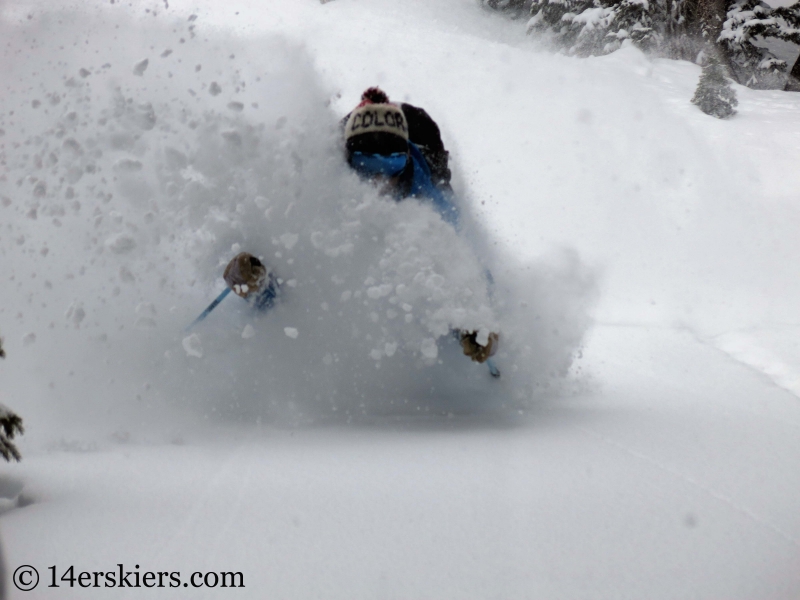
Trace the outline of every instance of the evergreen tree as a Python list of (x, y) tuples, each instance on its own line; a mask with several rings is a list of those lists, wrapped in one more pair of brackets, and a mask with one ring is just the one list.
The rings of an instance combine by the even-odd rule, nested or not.
[[(772, 54), (764, 45), (764, 39), (773, 38), (800, 44), (800, 1), (791, 6), (773, 8), (761, 0), (526, 0), (482, 0), (485, 6), (498, 10), (521, 9), (530, 3), (531, 18), (528, 23), (528, 31), (541, 34), (572, 55), (583, 56), (608, 54), (627, 42), (661, 56), (696, 61), (711, 48), (736, 81), (753, 88), (782, 89), (787, 81), (787, 63)], [(788, 82), (793, 85), (796, 76)]]
[(716, 57), (712, 56), (704, 67), (692, 101), (705, 113), (720, 119), (730, 117), (736, 113), (734, 108), (738, 103), (735, 92), (726, 76), (725, 68)]
[(24, 430), (21, 417), (0, 403), (0, 455), (8, 461), (13, 460), (19, 461), (22, 457), (12, 440), (18, 434), (24, 433)]
[[(13, 459), (19, 461), (22, 457), (12, 440), (18, 434), (24, 433), (22, 419), (16, 414), (0, 403), (0, 455), (8, 461)], [(5, 358), (5, 352), (2, 346), (2, 338), (0, 338), (0, 358)]]
[(799, 55), (788, 77), (784, 90), (789, 91), (800, 92), (800, 57)]
[(800, 45), (800, 2), (791, 7), (772, 8), (761, 0), (734, 0), (729, 2), (726, 17), (717, 40), (721, 49), (729, 58), (729, 65), (736, 80), (750, 87), (761, 89), (781, 89), (786, 81), (787, 62), (777, 58), (767, 49), (759, 45), (767, 38), (773, 38)]
[(665, 5), (655, 2), (651, 3), (637, 0), (534, 0), (531, 9), (532, 17), (528, 24), (528, 32), (545, 32), (559, 45), (565, 47), (570, 55), (585, 56), (607, 54), (616, 50), (627, 40), (640, 48), (649, 50), (658, 47), (663, 36), (660, 25), (667, 20), (661, 12)]
[(525, 9), (525, 5), (529, 4), (530, 0), (481, 0), (481, 4), (493, 10), (508, 12), (515, 18)]

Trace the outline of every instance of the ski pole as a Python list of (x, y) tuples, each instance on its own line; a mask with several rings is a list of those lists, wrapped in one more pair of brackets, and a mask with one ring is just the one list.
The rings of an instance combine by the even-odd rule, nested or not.
[(486, 363), (490, 373), (493, 378), (499, 378), (500, 376), (500, 372), (498, 368), (496, 366), (491, 358), (490, 358), (486, 360)]
[(198, 323), (204, 320), (212, 310), (218, 306), (230, 292), (232, 288), (226, 287), (208, 307), (190, 324), (183, 330), (187, 332)]

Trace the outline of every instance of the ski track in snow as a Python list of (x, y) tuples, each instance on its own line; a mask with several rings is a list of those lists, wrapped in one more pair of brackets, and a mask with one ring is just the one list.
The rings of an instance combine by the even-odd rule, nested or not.
[(731, 497), (721, 493), (688, 474), (673, 468), (659, 461), (616, 440), (585, 427), (575, 425), (577, 429), (598, 440), (621, 451), (637, 460), (652, 466), (685, 484), (700, 490), (705, 494), (779, 537), (785, 541), (800, 549), (800, 540), (760, 515), (739, 504)]
[[(218, 539), (222, 538), (232, 520), (236, 518), (238, 508), (249, 484), (250, 466), (248, 460), (246, 469), (241, 468), (246, 442), (243, 441), (232, 448), (226, 447), (225, 452), (229, 454), (225, 461), (215, 472), (211, 473), (201, 493), (193, 500), (191, 505), (176, 532), (164, 543), (163, 547), (155, 552), (154, 559), (156, 563), (168, 561), (172, 555), (179, 553), (186, 544), (190, 543), (189, 536), (199, 522), (209, 517), (207, 513), (211, 510), (213, 515), (220, 513), (210, 506), (222, 499), (227, 503), (231, 497), (228, 493), (235, 489), (235, 498), (231, 505), (231, 509), (218, 535)], [(225, 489), (223, 493), (219, 493), (221, 489)]]

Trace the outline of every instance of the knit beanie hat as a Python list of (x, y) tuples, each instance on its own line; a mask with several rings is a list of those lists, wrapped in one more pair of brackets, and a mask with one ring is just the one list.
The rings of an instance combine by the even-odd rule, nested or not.
[(377, 88), (369, 88), (362, 96), (362, 101), (350, 114), (347, 120), (344, 133), (348, 155), (355, 151), (371, 154), (388, 154), (407, 151), (409, 135), (405, 115), (400, 107), (390, 103), (388, 98), (383, 91)]

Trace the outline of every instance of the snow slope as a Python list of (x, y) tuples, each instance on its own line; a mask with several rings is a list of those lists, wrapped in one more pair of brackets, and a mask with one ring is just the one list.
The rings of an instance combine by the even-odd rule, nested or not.
[[(149, 571), (243, 571), (246, 597), (601, 598), (795, 598), (800, 594), (799, 437), (800, 419), (796, 257), (800, 97), (739, 88), (739, 115), (724, 123), (703, 115), (689, 101), (700, 69), (691, 64), (649, 59), (630, 47), (608, 57), (580, 60), (544, 53), (514, 24), (482, 11), (471, 0), (288, 1), (183, 4), (92, 5), (89, 17), (72, 9), (48, 15), (46, 3), (5, 2), (3, 10), (2, 166), (0, 220), (0, 326), (7, 350), (0, 400), (26, 417), (22, 464), (5, 467), (6, 511), (2, 526), (6, 564), (108, 571), (120, 562)], [(421, 205), (388, 205), (343, 169), (335, 150), (336, 121), (355, 104), (362, 88), (378, 83), (395, 98), (424, 106), (440, 124), (456, 169), (454, 184), (467, 218), (466, 248)], [(504, 379), (495, 383), (444, 342), (426, 356), (430, 322), (391, 340), (394, 305), (381, 290), (386, 264), (408, 264), (407, 248), (423, 248), (415, 273), (429, 269), (477, 286), (488, 266), (498, 282), (492, 309), (505, 334)], [(282, 309), (257, 321), (229, 299), (199, 331), (203, 357), (185, 355), (181, 329), (219, 290), (222, 258), (250, 246), (269, 249), (271, 263), (296, 278)], [(92, 590), (99, 597), (176, 596), (173, 590)], [(86, 597), (86, 590), (38, 588), (33, 597)], [(223, 597), (232, 590), (191, 590), (191, 597)], [(360, 288), (368, 304), (351, 302)]]
[[(798, 408), (786, 394), (714, 351), (672, 331), (602, 328), (594, 331), (587, 359), (604, 382), (604, 391), (542, 404), (522, 418), (433, 418), (378, 420), (357, 426), (281, 431), (257, 428), (216, 433), (211, 440), (169, 446), (126, 444), (98, 452), (59, 452), (28, 458), (18, 470), (38, 502), (3, 517), (9, 562), (46, 566), (70, 562), (85, 570), (140, 564), (142, 570), (243, 570), (248, 597), (597, 598), (794, 598), (797, 591), (798, 520), (795, 500), (800, 478), (791, 459), (797, 455)], [(41, 597), (85, 597), (87, 592), (59, 589)], [(191, 597), (224, 597), (231, 590), (215, 594), (192, 592)], [(604, 355), (612, 347), (622, 348), (611, 360)], [(652, 383), (649, 394), (641, 389), (642, 380)], [(162, 590), (161, 596), (176, 597), (175, 591)]]

